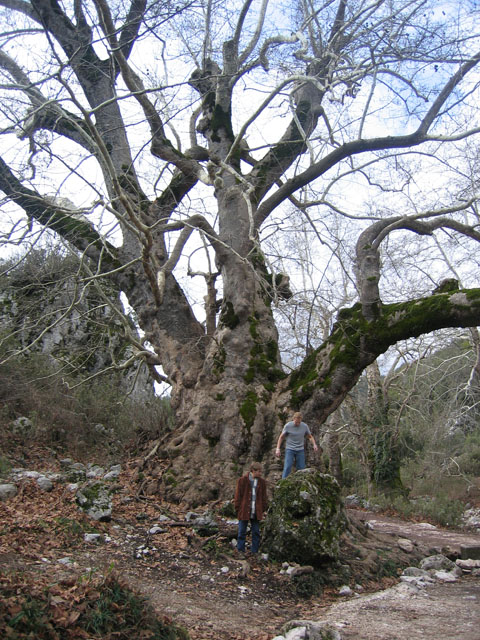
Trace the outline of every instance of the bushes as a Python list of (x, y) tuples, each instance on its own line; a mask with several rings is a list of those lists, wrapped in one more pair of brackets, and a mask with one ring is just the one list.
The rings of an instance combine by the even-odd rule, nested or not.
[[(172, 424), (172, 414), (168, 398), (152, 397), (148, 402), (127, 398), (115, 375), (100, 377), (69, 390), (63, 379), (56, 373), (47, 357), (40, 354), (31, 355), (9, 360), (0, 366), (0, 404), (2, 411), (0, 422), (7, 427), (19, 416), (27, 416), (33, 424), (32, 432), (28, 437), (81, 459), (86, 455), (92, 462), (96, 452), (101, 455), (102, 465), (119, 457), (127, 447), (135, 446), (138, 439), (147, 440), (155, 438), (170, 429)], [(1, 464), (9, 466), (6, 458)]]
[(376, 496), (373, 500), (379, 507), (385, 510), (391, 510), (403, 517), (408, 519), (412, 518), (426, 520), (435, 524), (446, 527), (455, 527), (461, 525), (461, 518), (465, 508), (463, 502), (441, 495), (436, 497), (423, 497), (415, 499), (410, 499), (400, 496), (394, 498), (382, 496)]
[(454, 459), (461, 472), (475, 476), (480, 476), (480, 433), (478, 432), (467, 434), (463, 448), (463, 452), (457, 457)]

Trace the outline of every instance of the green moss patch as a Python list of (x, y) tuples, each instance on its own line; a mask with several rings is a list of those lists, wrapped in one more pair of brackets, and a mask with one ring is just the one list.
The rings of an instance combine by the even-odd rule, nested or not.
[(245, 399), (240, 408), (240, 414), (248, 430), (250, 430), (253, 425), (256, 416), (257, 410), (257, 405), (259, 401), (257, 394), (251, 390), (247, 392)]

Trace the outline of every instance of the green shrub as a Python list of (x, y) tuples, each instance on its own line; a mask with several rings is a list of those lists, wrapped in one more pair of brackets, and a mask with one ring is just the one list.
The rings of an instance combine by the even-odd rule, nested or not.
[(440, 496), (429, 499), (421, 499), (416, 502), (415, 509), (416, 513), (437, 524), (447, 527), (455, 527), (460, 525), (462, 515), (465, 509), (464, 504), (458, 500), (453, 500), (448, 497)]
[(478, 433), (472, 433), (467, 435), (464, 442), (463, 451), (459, 456), (455, 458), (455, 461), (458, 465), (461, 472), (475, 476), (480, 476), (480, 432)]
[(397, 563), (389, 556), (387, 551), (381, 550), (377, 550), (377, 560), (376, 564), (377, 574), (377, 578), (379, 579), (383, 577), (398, 577), (398, 571), (399, 567)]
[(296, 596), (307, 599), (314, 597), (322, 597), (324, 580), (320, 572), (314, 571), (315, 572), (300, 575), (293, 578), (292, 583), (291, 581), (292, 590)]
[(465, 509), (465, 505), (459, 500), (453, 499), (448, 496), (441, 495), (436, 497), (422, 497), (414, 499), (408, 499), (400, 496), (392, 498), (388, 496), (378, 495), (371, 499), (384, 510), (391, 509), (404, 518), (409, 519), (414, 517), (430, 521), (438, 525), (446, 527), (456, 527), (460, 525), (461, 521), (461, 517)]

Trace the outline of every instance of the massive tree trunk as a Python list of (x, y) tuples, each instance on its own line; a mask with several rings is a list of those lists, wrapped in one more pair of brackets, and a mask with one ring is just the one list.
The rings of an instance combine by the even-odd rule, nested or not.
[[(244, 314), (235, 314), (234, 298), (229, 316), (223, 315), (195, 386), (190, 389), (184, 387), (177, 393), (188, 395), (188, 401), (180, 406), (190, 409), (185, 413), (177, 412), (178, 428), (174, 436), (165, 445), (163, 454), (171, 460), (171, 468), (178, 478), (178, 484), (165, 486), (170, 497), (198, 503), (219, 496), (228, 496), (232, 485), (232, 478), (250, 459), (262, 460), (266, 474), (273, 480), (279, 479), (280, 471), (274, 457), (274, 443), (290, 411), (301, 409), (310, 424), (321, 424), (339, 405), (365, 369), (392, 344), (413, 335), (419, 335), (433, 324), (437, 328), (476, 322), (480, 290), (460, 291), (394, 305), (382, 305), (379, 317), (368, 324), (359, 306), (343, 312), (329, 339), (309, 356), (300, 369), (286, 377), (278, 367), (278, 354), (273, 326), (270, 332), (260, 331), (255, 314), (268, 314), (268, 306), (262, 298), (260, 286), (257, 296), (243, 309)], [(385, 468), (392, 472), (387, 459), (394, 454), (386, 449), (385, 435), (379, 425), (373, 425), (376, 438), (373, 449), (385, 456), (373, 466), (383, 476), (375, 479), (381, 484), (386, 484)], [(264, 317), (263, 329), (269, 326)]]

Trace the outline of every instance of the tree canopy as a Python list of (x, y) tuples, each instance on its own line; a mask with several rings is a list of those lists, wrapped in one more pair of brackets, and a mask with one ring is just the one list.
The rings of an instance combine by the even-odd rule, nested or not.
[[(322, 422), (341, 402), (366, 367), (396, 342), (446, 327), (476, 326), (480, 319), (477, 247), (479, 239), (477, 198), (480, 34), (476, 4), (457, 0), (445, 4), (426, 0), (296, 0), (292, 2), (196, 0), (176, 2), (97, 0), (1, 0), (2, 137), (0, 167), (3, 242), (31, 247), (45, 230), (58, 236), (83, 257), (85, 282), (107, 277), (127, 298), (144, 336), (144, 345), (133, 339), (138, 357), (161, 369), (171, 388), (178, 429), (164, 450), (179, 468), (222, 466), (228, 476), (240, 461), (268, 456), (277, 429), (291, 408), (304, 410), (311, 420)], [(279, 330), (292, 328), (306, 351), (282, 363)], [(187, 497), (195, 494), (195, 478), (186, 478), (181, 487)], [(324, 318), (321, 332), (312, 332), (313, 310)], [(304, 306), (298, 322), (291, 319), (301, 298)], [(311, 292), (299, 293), (307, 274)]]

